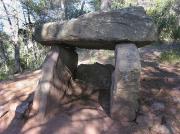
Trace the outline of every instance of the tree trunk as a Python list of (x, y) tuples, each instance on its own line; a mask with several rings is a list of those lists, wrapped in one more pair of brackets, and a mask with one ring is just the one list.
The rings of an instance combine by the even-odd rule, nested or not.
[(22, 71), (20, 60), (20, 49), (19, 36), (18, 31), (19, 27), (19, 23), (18, 12), (16, 11), (14, 11), (15, 16), (14, 20), (15, 18), (15, 27), (13, 31), (14, 33), (14, 40), (13, 38), (14, 42), (14, 46), (15, 50), (14, 49), (15, 53), (14, 52), (15, 56), (14, 54), (15, 59), (15, 73), (23, 72)]
[(23, 15), (25, 23), (26, 25), (27, 23), (27, 22), (24, 9), (23, 8), (22, 6), (23, 11)]
[(79, 15), (82, 15), (83, 13), (84, 8), (85, 4), (85, 1), (83, 1), (81, 5), (81, 8), (79, 12)]
[(63, 12), (62, 20), (67, 20), (68, 19), (67, 12), (67, 2), (68, 1), (64, 0), (59, 1), (61, 2), (61, 8)]
[(10, 15), (5, 4), (3, 0), (1, 0), (1, 1), (3, 5), (3, 7), (7, 16), (7, 17), (10, 27), (12, 35), (12, 39), (14, 47), (15, 55), (14, 54), (15, 62), (15, 73), (17, 73), (21, 71), (20, 58), (20, 54), (18, 40), (18, 34), (19, 22), (18, 18), (17, 11), (16, 12), (15, 10), (13, 15), (16, 22), (14, 27), (13, 23), (12, 25), (12, 20), (10, 19)]
[(8, 63), (9, 59), (6, 51), (3, 44), (3, 41), (0, 41), (0, 51), (2, 55), (3, 60), (5, 61), (3, 61), (6, 65)]
[(101, 0), (100, 10), (105, 11), (107, 11), (111, 9), (111, 6), (112, 0)]
[(31, 24), (31, 19), (30, 14), (29, 7), (27, 7), (27, 12), (29, 25)]
[(19, 44), (18, 43), (14, 43), (15, 50), (14, 48), (15, 52), (15, 56), (14, 54), (15, 58), (15, 73), (21, 72), (22, 70), (21, 71), (20, 58), (20, 51)]

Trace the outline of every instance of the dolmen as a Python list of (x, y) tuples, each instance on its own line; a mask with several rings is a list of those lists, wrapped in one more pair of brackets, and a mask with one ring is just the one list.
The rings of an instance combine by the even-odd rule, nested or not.
[[(141, 66), (138, 48), (149, 44), (157, 40), (157, 29), (152, 19), (146, 13), (142, 7), (130, 7), (122, 9), (103, 12), (102, 11), (85, 14), (75, 19), (68, 20), (63, 22), (51, 22), (39, 25), (35, 29), (34, 35), (36, 40), (43, 45), (50, 46), (52, 47), (46, 58), (42, 66), (42, 76), (38, 83), (35, 93), (33, 104), (33, 108), (41, 118), (46, 117), (50, 112), (54, 112), (62, 106), (68, 106), (71, 97), (72, 100), (85, 93), (85, 89), (81, 88), (74, 80), (77, 69), (78, 59), (78, 55), (75, 48), (98, 49), (115, 50), (115, 68), (110, 79), (111, 80), (110, 91), (110, 115), (114, 120), (125, 121), (133, 121), (136, 117), (136, 115), (139, 105), (138, 101), (140, 85), (140, 78)], [(84, 94), (91, 94), (88, 91)]]

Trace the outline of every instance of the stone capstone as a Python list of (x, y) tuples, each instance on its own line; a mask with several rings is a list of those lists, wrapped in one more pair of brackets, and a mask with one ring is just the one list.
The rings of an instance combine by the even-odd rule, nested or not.
[(79, 17), (76, 19), (72, 19), (68, 21), (60, 22), (52, 22), (43, 24), (36, 27), (34, 36), (36, 40), (42, 44), (47, 45), (58, 44), (58, 45), (84, 48), (97, 49), (115, 49), (116, 44), (124, 42), (131, 42), (135, 43), (139, 47), (140, 47), (157, 40), (157, 29), (153, 21), (150, 17), (146, 15), (145, 10), (141, 7), (129, 7), (122, 9), (109, 11), (107, 12), (97, 12), (89, 13)]

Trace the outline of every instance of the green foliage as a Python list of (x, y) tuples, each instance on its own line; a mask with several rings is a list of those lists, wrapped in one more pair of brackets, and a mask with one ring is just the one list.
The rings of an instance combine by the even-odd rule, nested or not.
[(178, 50), (172, 50), (168, 52), (163, 52), (160, 56), (160, 61), (161, 63), (172, 64), (180, 64), (180, 49)]
[[(19, 42), (18, 42), (21, 48), (20, 51), (20, 60), (22, 71), (27, 70), (34, 70), (39, 68), (44, 60), (45, 57), (49, 48), (44, 47), (37, 43), (32, 41), (31, 37), (28, 35), (32, 35), (31, 34), (25, 35), (27, 36), (20, 35), (19, 38)], [(14, 52), (14, 46), (13, 46), (9, 36), (4, 33), (0, 33), (0, 41), (2, 41), (2, 43), (0, 49), (0, 80), (2, 80), (7, 79), (9, 75), (13, 75), (15, 71)], [(3, 55), (1, 54), (5, 53), (7, 59), (4, 59)], [(2, 45), (4, 49), (4, 50), (1, 49)]]
[(4, 80), (8, 78), (8, 75), (6, 73), (2, 72), (0, 72), (0, 80)]
[(137, 0), (113, 0), (112, 3), (111, 8), (113, 9), (117, 9), (125, 7), (133, 6), (137, 6)]
[(89, 4), (94, 7), (95, 12), (96, 11), (100, 9), (100, 3), (101, 5), (100, 0), (90, 0)]
[[(180, 12), (177, 7), (180, 7), (180, 3), (174, 0), (151, 0), (153, 1), (148, 0), (145, 2), (149, 2), (149, 5), (144, 5), (145, 8), (148, 14), (152, 17), (158, 28), (159, 40), (172, 41), (176, 40), (180, 40)], [(112, 4), (112, 8), (115, 9), (131, 6), (139, 6), (138, 1), (136, 0), (113, 0)]]
[(151, 8), (147, 11), (149, 15), (153, 18), (158, 27), (159, 40), (176, 40), (180, 39), (180, 27), (178, 23), (179, 23), (178, 19), (178, 15), (174, 12), (172, 8), (174, 4), (174, 1), (166, 0), (164, 1), (159, 1), (156, 5), (155, 7)]
[(31, 15), (34, 15), (32, 16), (36, 17), (42, 13), (42, 12), (46, 7), (46, 0), (37, 0), (39, 1), (31, 0), (21, 0), (21, 2), (23, 6), (24, 10), (25, 9), (29, 8)]
[(13, 67), (11, 65), (11, 60), (10, 60), (13, 56), (12, 54), (14, 53), (12, 52), (13, 50), (12, 46), (10, 45), (12, 41), (11, 41), (9, 36), (6, 34), (2, 32), (0, 32), (0, 46), (1, 44), (0, 49), (0, 79), (4, 78), (6, 73), (7, 75), (9, 71), (10, 73), (10, 71), (9, 67)]
[(80, 8), (77, 8), (81, 6), (80, 5), (81, 3), (77, 1), (78, 2), (73, 3), (73, 2), (68, 3), (66, 9), (66, 19), (69, 19), (67, 20), (74, 18), (76, 18), (81, 15), (86, 13), (86, 11), (82, 10), (82, 12)]
[[(51, 48), (49, 47), (44, 47), (33, 40), (33, 32), (34, 26), (37, 24), (32, 24), (33, 20), (34, 21), (42, 20), (38, 23), (49, 21), (53, 21), (57, 19), (59, 19), (60, 15), (63, 11), (61, 6), (62, 6), (60, 1), (59, 1), (37, 0), (21, 0), (25, 22), (25, 24), (22, 29), (18, 29), (18, 43), (20, 50), (19, 49), (20, 57), (19, 56), (20, 60), (21, 69), (22, 71), (27, 70), (34, 70), (39, 68), (44, 60), (48, 50)], [(8, 75), (12, 75), (15, 71), (15, 55), (14, 53), (15, 49), (13, 43), (14, 43), (8, 35), (4, 33), (0, 33), (0, 43), (2, 44), (0, 48), (0, 79), (6, 79)], [(85, 13), (84, 9), (83, 11), (83, 6), (81, 5), (80, 0), (69, 0), (64, 2), (65, 6), (66, 18), (60, 18), (61, 19), (70, 19), (76, 17)], [(14, 9), (17, 10), (19, 9)]]
[[(43, 22), (59, 20), (75, 18), (87, 12), (81, 9), (81, 0), (67, 0), (63, 2), (61, 2), (61, 0), (54, 1), (42, 0), (25, 0), (21, 0), (22, 5), (23, 3), (23, 8), (27, 10), (27, 9), (30, 10), (30, 14), (33, 16), (36, 21)], [(62, 6), (64, 6), (64, 10), (63, 8)], [(61, 4), (64, 3), (64, 5)]]
[(171, 38), (176, 40), (180, 40), (180, 26), (175, 25), (172, 31)]

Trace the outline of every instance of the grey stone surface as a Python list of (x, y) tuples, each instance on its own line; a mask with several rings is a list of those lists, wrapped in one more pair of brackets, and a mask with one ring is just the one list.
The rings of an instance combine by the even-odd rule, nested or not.
[(98, 97), (98, 101), (106, 112), (108, 115), (110, 111), (110, 95), (111, 81), (111, 77), (112, 73), (114, 70), (114, 66), (113, 66), (110, 64), (105, 64), (105, 65), (97, 63), (93, 63), (95, 64), (83, 64), (79, 65), (77, 70), (76, 77), (78, 79), (84, 82), (89, 85), (92, 85), (93, 87), (93, 88), (97, 89), (99, 94)]
[(163, 102), (159, 102), (157, 101), (156, 103), (156, 101), (152, 103), (151, 107), (153, 111), (158, 112), (156, 111), (161, 111), (161, 112), (165, 110), (165, 104)]
[(35, 32), (35, 39), (39, 42), (43, 44), (48, 45), (57, 44), (67, 46), (71, 46), (83, 48), (100, 49), (114, 49), (117, 43), (126, 42), (133, 42), (139, 47), (146, 45), (157, 40), (157, 29), (151, 18), (147, 15), (142, 7), (131, 7), (118, 10), (114, 10), (107, 12), (95, 12), (86, 14), (78, 18), (67, 21), (61, 22), (52, 22), (37, 26)]
[(96, 63), (94, 64), (83, 64), (79, 65), (76, 73), (76, 78), (87, 83), (88, 84), (90, 84), (98, 88), (99, 89), (109, 90), (111, 85), (111, 75), (114, 70), (114, 67), (113, 66), (109, 64), (104, 65), (102, 64)]
[(30, 108), (30, 103), (28, 102), (23, 102), (19, 105), (18, 105), (14, 111), (12, 111), (10, 112), (15, 112), (15, 118), (21, 119), (26, 116), (27, 113)]
[(39, 113), (37, 114), (44, 117), (46, 114), (50, 113), (59, 108), (60, 104), (64, 103), (67, 100), (66, 95), (70, 95), (74, 93), (73, 92), (71, 88), (71, 83), (73, 79), (74, 71), (76, 70), (77, 66), (78, 57), (76, 53), (73, 49), (58, 47), (53, 47), (51, 51), (48, 54), (43, 64), (42, 69), (42, 75), (40, 80), (39, 81), (35, 94), (33, 104), (33, 110)]
[(137, 110), (138, 110), (138, 96), (140, 85), (140, 75), (141, 67), (139, 53), (137, 47), (133, 44), (119, 44), (116, 46), (115, 53), (115, 67), (113, 85), (113, 90), (111, 93), (111, 115), (113, 119), (123, 121), (132, 121), (135, 119)]

